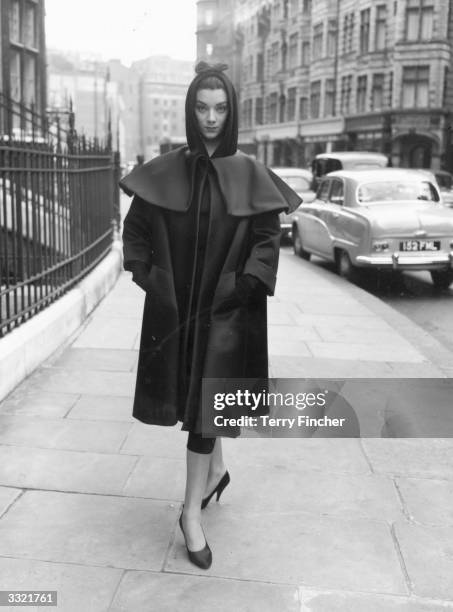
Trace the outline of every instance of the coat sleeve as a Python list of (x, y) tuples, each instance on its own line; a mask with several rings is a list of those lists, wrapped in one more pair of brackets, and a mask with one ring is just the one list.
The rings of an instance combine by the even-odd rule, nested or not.
[(249, 274), (260, 280), (266, 288), (266, 292), (270, 295), (274, 294), (278, 264), (281, 235), (281, 231), (278, 211), (272, 211), (260, 214), (252, 216), (250, 230), (251, 244), (250, 253), (245, 263), (243, 274)]
[(122, 237), (124, 261), (123, 264), (125, 270), (133, 271), (136, 266), (136, 262), (140, 262), (150, 268), (152, 263), (152, 233), (148, 215), (146, 214), (147, 210), (147, 204), (136, 195), (132, 201), (130, 208), (124, 220)]

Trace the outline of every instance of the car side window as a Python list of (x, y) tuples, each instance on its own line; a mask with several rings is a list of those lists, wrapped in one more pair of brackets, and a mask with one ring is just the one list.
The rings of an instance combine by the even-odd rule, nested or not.
[(329, 202), (339, 205), (344, 205), (344, 189), (343, 182), (338, 179), (332, 179), (332, 186), (330, 191)]
[(330, 180), (324, 180), (320, 185), (317, 192), (317, 198), (327, 203), (329, 191), (330, 185)]

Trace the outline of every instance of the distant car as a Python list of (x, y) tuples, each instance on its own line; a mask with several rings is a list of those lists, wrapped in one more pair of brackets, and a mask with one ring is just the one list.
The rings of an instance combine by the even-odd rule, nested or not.
[(332, 172), (323, 179), (317, 192), (316, 199), (310, 204), (302, 204), (295, 213), (292, 230), (292, 239), (295, 253), (308, 260), (312, 253), (335, 263), (339, 274), (353, 281), (358, 278), (360, 270), (368, 269), (387, 270), (429, 270), (435, 287), (444, 289), (449, 287), (453, 280), (453, 211), (443, 205), (437, 184), (426, 175), (417, 170), (406, 170), (393, 168), (374, 170)]
[(318, 154), (312, 162), (312, 169), (313, 179), (312, 188), (316, 191), (322, 178), (331, 172), (341, 170), (366, 169), (380, 168), (388, 166), (389, 160), (385, 155), (379, 152), (357, 151), (345, 151), (341, 152), (334, 152)]
[(453, 208), (453, 175), (449, 172), (441, 170), (436, 170), (438, 171), (433, 171), (438, 185), (442, 196), (443, 201), (445, 205)]
[[(316, 193), (312, 191), (310, 186), (312, 182), (312, 174), (309, 170), (292, 167), (272, 167), (271, 170), (281, 178), (302, 198), (303, 202), (311, 202), (316, 198)], [(282, 239), (289, 237), (291, 231), (293, 214), (286, 215), (285, 213), (280, 213), (280, 223), (282, 231)]]

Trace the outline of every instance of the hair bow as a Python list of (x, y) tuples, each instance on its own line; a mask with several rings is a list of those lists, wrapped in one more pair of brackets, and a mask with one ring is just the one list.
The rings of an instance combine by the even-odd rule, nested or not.
[(222, 72), (228, 69), (228, 64), (222, 63), (210, 64), (204, 61), (201, 61), (196, 65), (195, 70), (196, 74), (200, 74), (207, 71)]

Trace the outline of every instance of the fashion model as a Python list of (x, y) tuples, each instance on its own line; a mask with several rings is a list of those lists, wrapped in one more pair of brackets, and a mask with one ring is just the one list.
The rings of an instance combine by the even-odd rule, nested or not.
[(172, 426), (181, 421), (183, 430), (188, 431), (186, 488), (180, 523), (190, 560), (199, 567), (207, 569), (212, 563), (212, 554), (202, 529), (201, 511), (216, 493), (216, 500), (231, 480), (223, 459), (221, 438), (203, 436), (201, 402), (202, 378), (268, 378), (266, 297), (274, 292), (280, 245), (279, 211), (295, 210), (301, 200), (286, 184), (262, 164), (237, 150), (238, 132), (238, 113), (236, 93), (223, 65), (209, 65), (200, 61), (196, 68), (196, 75), (188, 89), (185, 108), (187, 144), (136, 168), (119, 183), (133, 200), (123, 223), (124, 268), (132, 272), (134, 281), (146, 292), (133, 412), (134, 417), (146, 424)]

